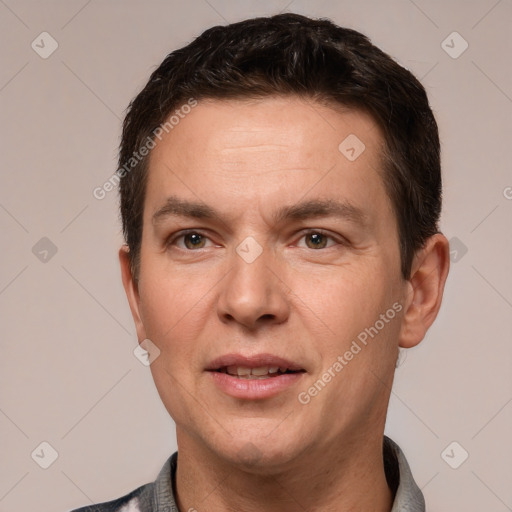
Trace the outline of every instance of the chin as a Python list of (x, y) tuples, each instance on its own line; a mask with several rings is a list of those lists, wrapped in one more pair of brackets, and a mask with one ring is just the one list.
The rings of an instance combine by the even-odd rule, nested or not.
[(219, 453), (220, 446), (218, 445), (210, 448), (219, 456), (228, 461), (230, 465), (235, 465), (241, 470), (256, 474), (277, 474), (284, 470), (288, 467), (305, 451), (306, 447), (299, 439), (294, 440), (290, 432), (283, 432), (282, 438), (274, 437), (270, 440), (267, 436), (260, 433), (257, 435), (242, 435), (228, 439), (226, 445), (223, 450)]

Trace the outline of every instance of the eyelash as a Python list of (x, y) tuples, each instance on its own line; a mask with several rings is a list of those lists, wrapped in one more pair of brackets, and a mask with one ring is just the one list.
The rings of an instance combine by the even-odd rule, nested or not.
[[(192, 229), (179, 232), (168, 237), (165, 243), (165, 247), (168, 248), (172, 245), (178, 240), (188, 235), (193, 234), (197, 234), (211, 241), (210, 238), (199, 230), (194, 230)], [(347, 242), (342, 239), (338, 239), (332, 235), (329, 234), (323, 230), (319, 229), (310, 229), (305, 232), (301, 235), (300, 240), (309, 235), (314, 234), (318, 234), (323, 236), (333, 241), (339, 245), (347, 245)], [(201, 248), (194, 250), (179, 247), (182, 250), (188, 252), (199, 252), (200, 250), (206, 248)], [(311, 249), (307, 247), (305, 248), (314, 251), (324, 250), (332, 247), (332, 246), (318, 249)]]

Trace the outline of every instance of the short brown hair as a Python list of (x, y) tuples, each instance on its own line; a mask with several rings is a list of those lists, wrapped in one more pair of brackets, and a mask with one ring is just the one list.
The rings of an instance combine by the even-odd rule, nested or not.
[(148, 156), (142, 158), (127, 172), (126, 164), (146, 141), (154, 138), (154, 132), (172, 113), (173, 109), (190, 99), (220, 99), (259, 98), (275, 95), (297, 95), (361, 110), (369, 114), (380, 127), (385, 137), (383, 180), (397, 219), (400, 245), (402, 275), (406, 280), (410, 275), (413, 255), (437, 231), (441, 207), (441, 189), (440, 148), (437, 124), (429, 105), (425, 89), (411, 73), (370, 42), (366, 36), (354, 30), (340, 27), (326, 19), (314, 19), (290, 13), (251, 19), (227, 25), (210, 28), (186, 46), (170, 53), (153, 73), (145, 87), (130, 103), (124, 122), (119, 154), (120, 208), (124, 237), (129, 248), (133, 275), (137, 278), (140, 260)]

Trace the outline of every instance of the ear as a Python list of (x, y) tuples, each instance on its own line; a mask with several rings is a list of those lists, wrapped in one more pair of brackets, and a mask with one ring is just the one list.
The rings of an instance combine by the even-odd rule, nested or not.
[(139, 342), (147, 338), (140, 311), (140, 299), (138, 285), (132, 274), (128, 245), (124, 244), (119, 251), (119, 258), (123, 284), (135, 325)]
[(437, 233), (428, 239), (423, 248), (417, 252), (412, 263), (411, 276), (407, 284), (407, 294), (405, 298), (405, 309), (399, 339), (399, 347), (409, 348), (417, 345), (422, 341), (426, 333), (436, 318), (441, 305), (444, 288), (450, 264), (449, 242), (443, 234)]

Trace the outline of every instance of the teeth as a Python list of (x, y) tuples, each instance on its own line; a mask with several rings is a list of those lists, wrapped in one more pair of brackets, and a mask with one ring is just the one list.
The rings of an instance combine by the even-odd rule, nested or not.
[(268, 365), (263, 367), (254, 368), (251, 370), (251, 374), (257, 376), (261, 376), (266, 375), (269, 373), (269, 369)]
[(237, 376), (241, 378), (252, 379), (260, 379), (269, 378), (269, 375), (273, 374), (277, 374), (280, 369), (283, 374), (287, 369), (285, 368), (264, 366), (255, 368), (242, 367), (238, 366), (228, 366), (225, 372), (233, 376)]
[(249, 376), (251, 373), (251, 369), (249, 368), (239, 367), (235, 367), (236, 373), (239, 376)]

